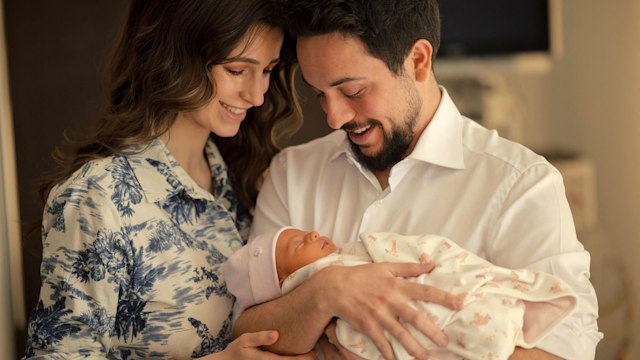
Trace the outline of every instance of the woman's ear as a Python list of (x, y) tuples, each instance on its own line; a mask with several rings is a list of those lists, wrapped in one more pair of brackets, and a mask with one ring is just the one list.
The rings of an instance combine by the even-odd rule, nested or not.
[(429, 41), (422, 39), (418, 39), (414, 44), (410, 51), (410, 63), (413, 68), (414, 73), (417, 81), (424, 81), (428, 79), (431, 73), (432, 67), (432, 60), (433, 48)]

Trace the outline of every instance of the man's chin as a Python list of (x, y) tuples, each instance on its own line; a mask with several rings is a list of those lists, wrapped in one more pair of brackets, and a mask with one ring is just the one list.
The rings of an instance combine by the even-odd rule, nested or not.
[(380, 151), (374, 151), (369, 148), (364, 148), (366, 149), (359, 148), (360, 151), (359, 152), (361, 157), (367, 158), (372, 160), (378, 158), (380, 154)]
[(374, 156), (369, 156), (361, 152), (357, 151), (356, 155), (358, 162), (371, 171), (381, 171), (386, 169), (388, 165), (376, 154), (372, 155)]
[(381, 152), (381, 149), (375, 149), (374, 146), (364, 146), (358, 145), (350, 141), (351, 146), (355, 153), (360, 157), (369, 158), (369, 159), (373, 159), (379, 156)]
[(365, 148), (359, 147), (352, 143), (352, 149), (358, 160), (358, 162), (371, 171), (375, 172), (384, 171), (395, 164), (402, 159), (403, 152), (393, 151), (395, 149), (380, 149), (376, 151), (369, 147)]

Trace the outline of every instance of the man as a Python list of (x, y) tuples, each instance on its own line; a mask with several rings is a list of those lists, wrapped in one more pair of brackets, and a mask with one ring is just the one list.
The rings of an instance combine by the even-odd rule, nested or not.
[[(511, 359), (594, 359), (596, 344), (603, 335), (597, 331), (597, 300), (589, 278), (589, 256), (577, 239), (561, 176), (546, 160), (522, 146), (506, 140), (461, 115), (444, 89), (438, 86), (431, 64), (439, 46), (439, 14), (437, 0), (396, 0), (390, 1), (344, 0), (294, 0), (285, 5), (289, 29), (297, 39), (297, 54), (304, 81), (315, 90), (330, 127), (341, 130), (309, 143), (285, 150), (275, 158), (258, 200), (252, 235), (274, 231), (284, 225), (314, 229), (333, 238), (338, 246), (362, 232), (389, 231), (411, 235), (439, 233), (493, 263), (508, 268), (529, 268), (548, 272), (565, 279), (579, 296), (578, 310), (534, 349), (516, 349)], [(306, 352), (334, 317), (341, 317), (371, 338), (387, 360), (394, 357), (384, 332), (396, 337), (415, 358), (428, 358), (428, 352), (404, 329), (410, 323), (441, 346), (452, 340), (407, 304), (410, 299), (436, 302), (452, 308), (459, 307), (452, 295), (433, 288), (414, 288), (400, 278), (425, 272), (415, 264), (376, 264), (355, 268), (324, 269), (294, 291), (277, 300), (248, 309), (237, 321), (234, 333), (276, 328), (281, 336), (273, 351)], [(308, 313), (309, 302), (318, 310)]]

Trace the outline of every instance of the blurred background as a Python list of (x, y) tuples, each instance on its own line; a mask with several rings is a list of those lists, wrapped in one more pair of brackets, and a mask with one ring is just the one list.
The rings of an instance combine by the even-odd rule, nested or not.
[[(598, 294), (600, 310), (599, 324), (606, 337), (598, 346), (597, 360), (640, 359), (640, 327), (638, 317), (640, 279), (632, 275), (640, 272), (640, 136), (640, 0), (441, 0), (443, 23), (443, 47), (435, 66), (436, 77), (448, 90), (464, 114), (546, 156), (562, 171), (580, 239), (592, 255), (592, 280)], [(38, 218), (42, 208), (36, 195), (36, 180), (52, 167), (51, 150), (63, 140), (63, 129), (86, 130), (101, 110), (102, 64), (122, 24), (128, 0), (0, 0), (0, 163), (0, 358), (16, 358), (23, 355), (27, 316), (39, 296), (40, 231), (30, 232), (30, 224)], [(313, 94), (301, 82), (306, 124), (288, 144), (301, 143), (329, 132)]]

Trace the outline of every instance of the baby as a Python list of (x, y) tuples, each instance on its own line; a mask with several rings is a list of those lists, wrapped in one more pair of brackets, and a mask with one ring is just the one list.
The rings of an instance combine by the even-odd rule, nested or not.
[[(565, 283), (552, 275), (527, 269), (513, 270), (496, 266), (439, 235), (406, 236), (392, 233), (361, 234), (358, 241), (349, 242), (339, 250), (328, 237), (321, 236), (315, 231), (306, 232), (292, 227), (284, 227), (275, 234), (258, 236), (230, 257), (223, 269), (228, 289), (235, 297), (241, 311), (250, 306), (273, 299), (293, 289), (321, 269), (330, 265), (352, 266), (372, 262), (433, 262), (436, 266), (432, 272), (410, 280), (459, 294), (466, 294), (464, 308), (456, 312), (436, 304), (424, 302), (412, 302), (413, 306), (424, 311), (450, 338), (449, 345), (444, 349), (437, 346), (421, 333), (407, 324), (408, 329), (417, 340), (430, 351), (433, 359), (507, 359), (516, 347), (533, 348), (552, 329), (575, 309), (577, 298)], [(340, 344), (354, 353), (366, 359), (379, 359), (383, 358), (369, 338), (351, 328), (349, 324), (338, 319), (336, 333)], [(412, 358), (395, 339), (389, 338), (397, 359)]]

